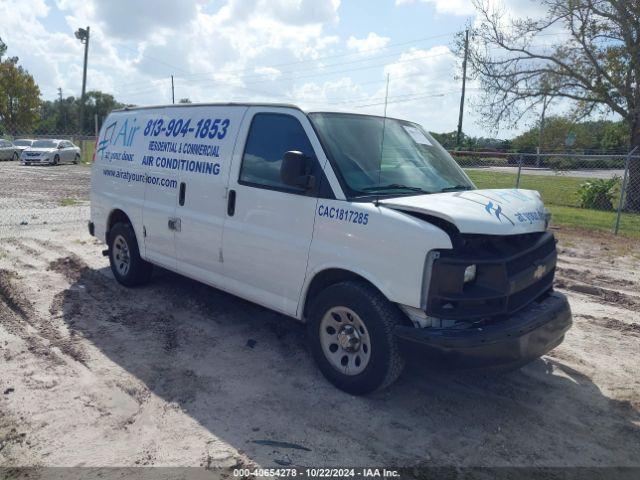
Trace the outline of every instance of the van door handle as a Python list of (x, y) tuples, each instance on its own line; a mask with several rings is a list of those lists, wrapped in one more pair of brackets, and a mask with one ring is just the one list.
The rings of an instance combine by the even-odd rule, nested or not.
[(177, 231), (177, 232), (181, 231), (181, 220), (178, 218), (173, 217), (168, 219), (168, 228), (171, 230)]
[(229, 216), (234, 216), (235, 212), (236, 195), (236, 191), (234, 190), (229, 190), (228, 195), (228, 199), (227, 212)]
[(180, 184), (179, 195), (179, 205), (184, 207), (186, 190), (186, 186), (185, 182), (181, 182)]

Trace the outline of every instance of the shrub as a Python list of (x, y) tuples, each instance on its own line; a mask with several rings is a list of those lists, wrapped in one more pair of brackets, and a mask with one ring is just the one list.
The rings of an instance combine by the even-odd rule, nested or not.
[(580, 204), (581, 208), (604, 210), (613, 210), (613, 201), (617, 191), (620, 181), (620, 176), (615, 176), (610, 179), (596, 179), (590, 180), (580, 185), (577, 192), (580, 199)]

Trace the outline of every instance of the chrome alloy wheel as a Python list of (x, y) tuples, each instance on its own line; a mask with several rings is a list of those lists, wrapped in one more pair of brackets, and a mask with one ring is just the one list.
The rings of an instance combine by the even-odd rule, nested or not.
[(113, 255), (115, 266), (119, 274), (124, 277), (126, 276), (129, 270), (130, 266), (130, 259), (129, 248), (126, 239), (122, 235), (118, 235), (115, 239), (113, 245), (114, 250)]
[(347, 307), (336, 306), (326, 312), (320, 323), (320, 341), (325, 356), (333, 367), (340, 372), (347, 375), (356, 375), (362, 373), (370, 361), (371, 355), (371, 346), (369, 333), (364, 323), (356, 313)]

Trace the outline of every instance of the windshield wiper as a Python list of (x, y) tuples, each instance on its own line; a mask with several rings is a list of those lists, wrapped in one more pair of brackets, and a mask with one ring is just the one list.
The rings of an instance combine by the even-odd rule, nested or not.
[(467, 185), (456, 185), (454, 186), (446, 187), (440, 190), (440, 192), (446, 192), (462, 190), (471, 190), (472, 188), (471, 186)]
[(381, 185), (365, 187), (360, 190), (374, 192), (378, 191), (397, 190), (406, 190), (415, 192), (419, 192), (427, 194), (432, 193), (422, 189), (418, 187), (409, 186), (401, 184), (390, 184), (386, 185)]

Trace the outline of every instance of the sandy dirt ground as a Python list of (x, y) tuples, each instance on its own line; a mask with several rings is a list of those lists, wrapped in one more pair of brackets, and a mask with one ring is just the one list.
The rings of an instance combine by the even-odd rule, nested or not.
[(569, 295), (575, 323), (561, 346), (521, 370), (500, 376), (452, 370), (418, 359), (412, 360), (398, 382), (388, 390), (365, 397), (354, 397), (338, 391), (325, 381), (313, 363), (305, 343), (303, 325), (207, 286), (158, 269), (150, 286), (126, 290), (114, 281), (100, 243), (86, 232), (89, 169), (83, 166), (25, 167), (2, 162), (0, 172), (0, 466), (195, 466), (214, 467), (310, 465), (492, 466), (640, 466), (640, 252), (637, 242), (578, 231), (558, 231), (560, 255), (557, 288)]

